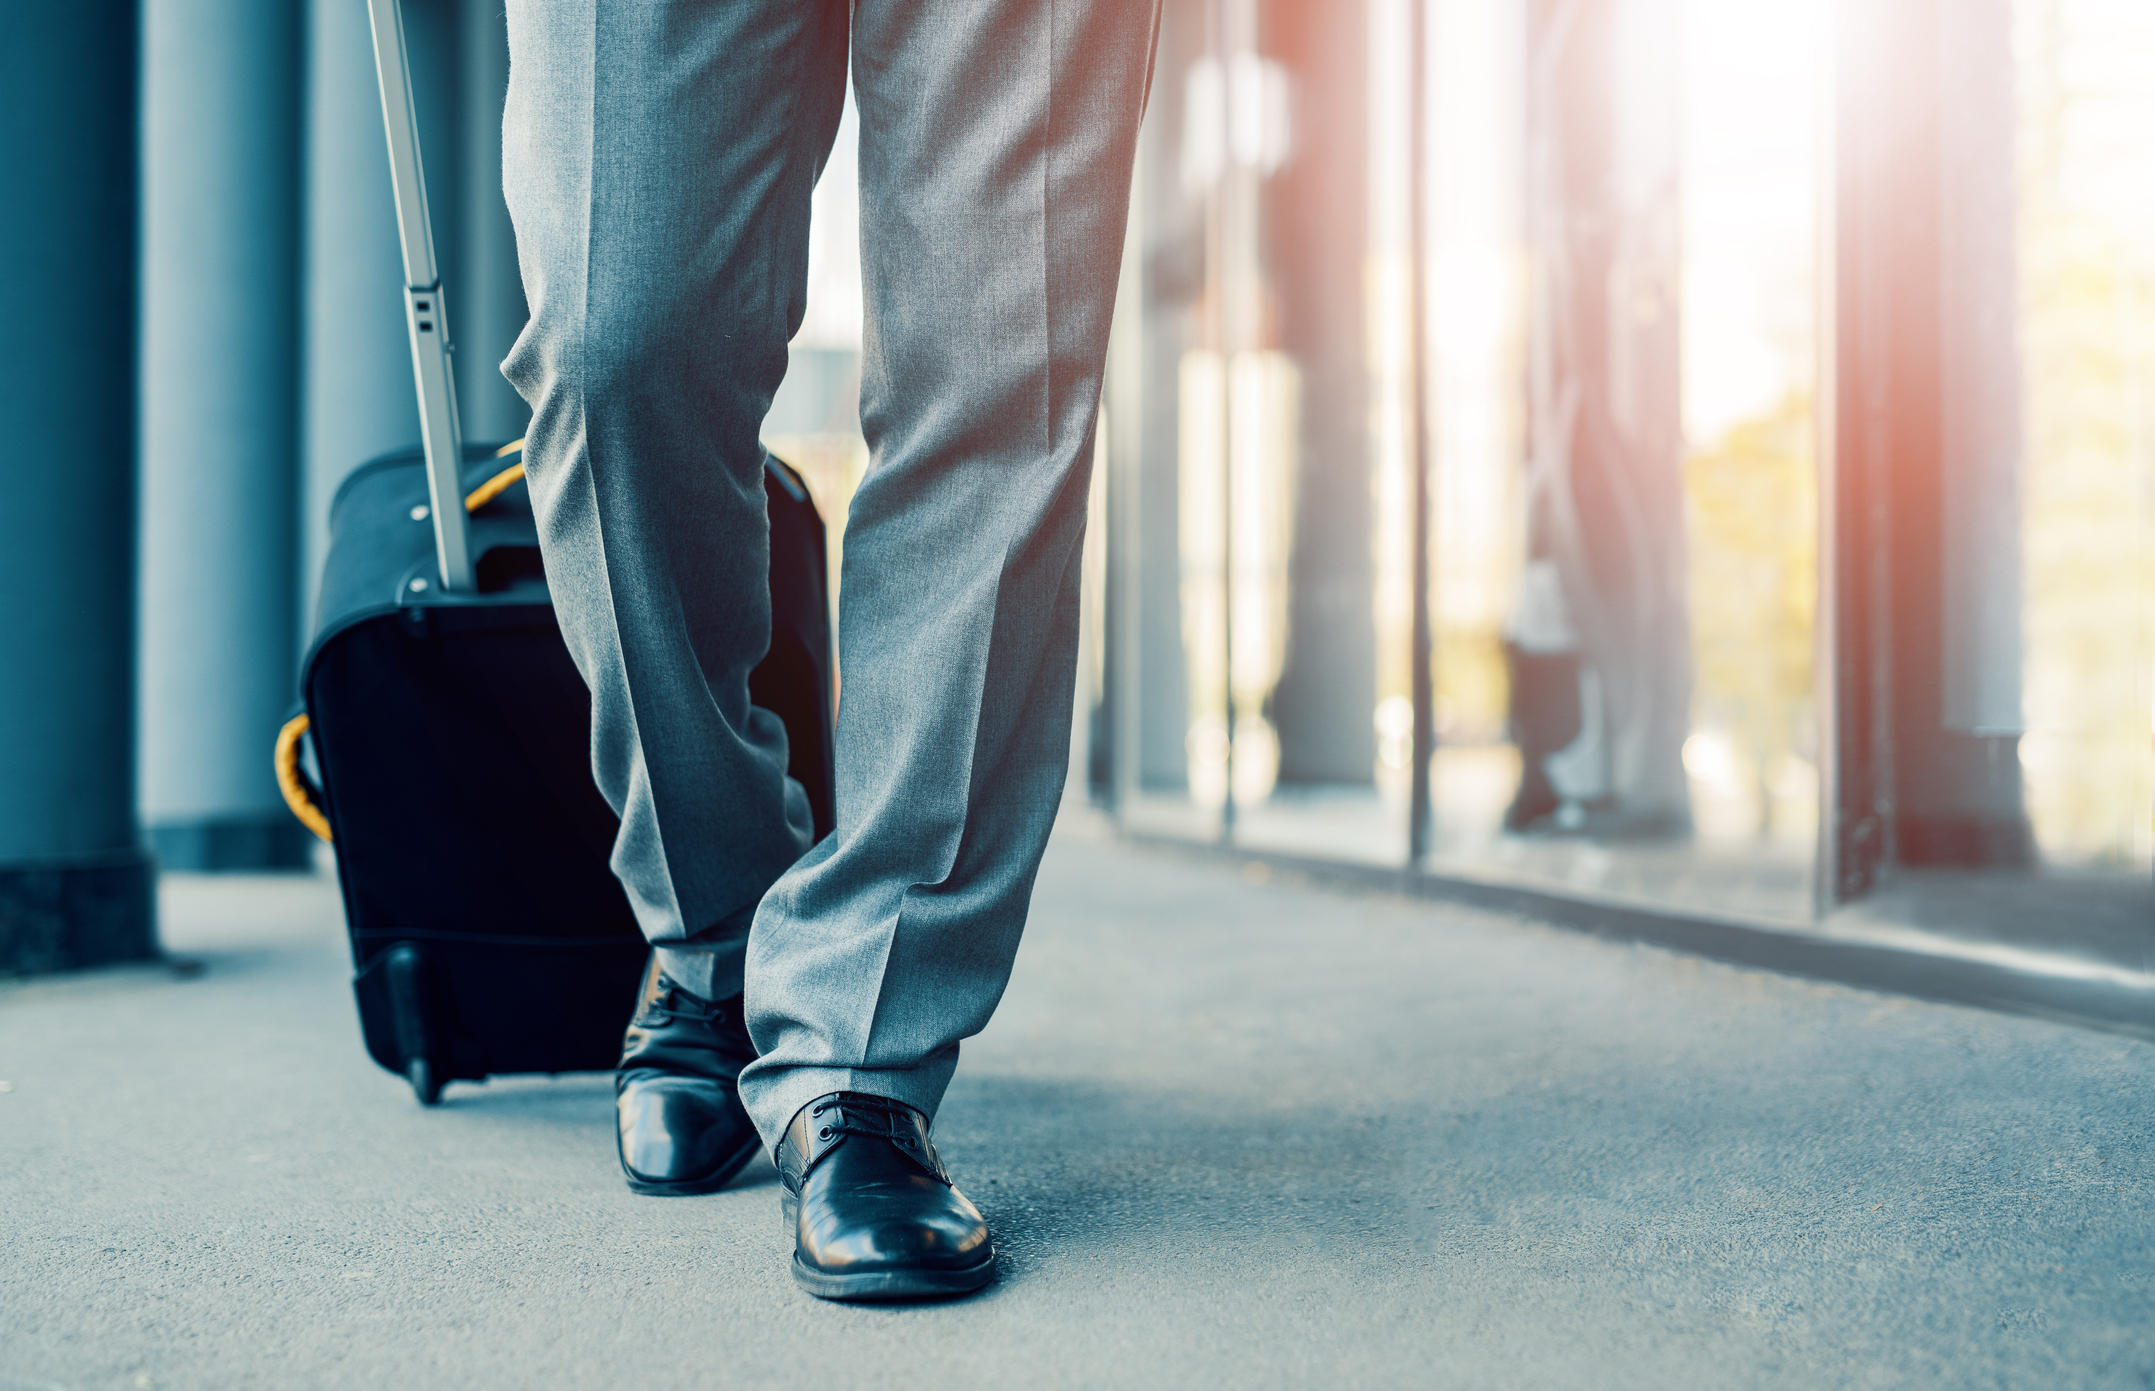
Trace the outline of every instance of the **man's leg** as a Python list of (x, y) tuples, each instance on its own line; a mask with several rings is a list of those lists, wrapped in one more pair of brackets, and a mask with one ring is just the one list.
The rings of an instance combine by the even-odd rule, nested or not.
[(503, 368), (534, 410), (524, 457), (560, 628), (592, 695), (592, 759), (597, 785), (622, 819), (611, 862), (655, 951), (615, 1079), (620, 1157), (631, 1188), (660, 1195), (705, 1192), (725, 1183), (761, 1146), (736, 1091), (740, 1068), (754, 1055), (738, 1002), (747, 928), (763, 891), (809, 844), (811, 823), (804, 791), (786, 777), (787, 739), (777, 715), (750, 706), (747, 678), (770, 644), (769, 538), (759, 432), (804, 309), (810, 193), (843, 109), (846, 0), (510, 0), (511, 85), (505, 120), (504, 179), (532, 318)]
[(836, 728), (837, 829), (779, 880), (758, 910), (748, 949), (747, 1004), (761, 1058), (742, 1075), (742, 1094), (766, 1141), (777, 1144), (802, 1106), (838, 1091), (892, 1098), (932, 1118), (956, 1063), (960, 1040), (984, 1027), (1005, 986), (1066, 772), (1089, 450), (1157, 17), (1156, 0), (858, 0), (854, 16), (853, 82), (860, 115), (866, 338), (861, 405), (873, 462), (850, 507), (841, 602), (842, 694)]
[(612, 862), (668, 978), (708, 1001), (739, 993), (748, 923), (763, 892), (809, 843), (803, 790), (786, 778), (786, 736), (776, 715), (750, 706), (747, 676), (769, 647), (768, 530), (759, 432), (804, 309), (809, 198), (842, 111), (847, 0), (508, 0), (512, 75), (505, 119), (504, 180), (532, 317), (503, 369), (534, 410), (524, 458), (562, 634), (593, 695), (592, 760), (599, 788), (623, 819)]

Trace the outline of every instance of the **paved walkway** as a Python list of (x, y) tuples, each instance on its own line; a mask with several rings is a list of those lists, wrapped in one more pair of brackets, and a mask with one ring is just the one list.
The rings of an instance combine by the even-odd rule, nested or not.
[(145, 967), (0, 988), (0, 1388), (413, 1388), (1518, 1386), (2146, 1386), (2155, 1375), (2155, 1047), (2070, 1028), (1755, 974), (1450, 908), (1328, 892), (1070, 836), (1052, 850), (1016, 979), (995, 1025), (968, 1050), (938, 1130), (946, 1159), (997, 1229), (1005, 1277), (970, 1302), (903, 1310), (820, 1305), (789, 1284), (769, 1171), (701, 1200), (632, 1197), (614, 1174), (604, 1077), (453, 1088), (440, 1111), (424, 1112), (359, 1049), (333, 892), (317, 880), (176, 880), (166, 886), (167, 944), (204, 965), (191, 980)]

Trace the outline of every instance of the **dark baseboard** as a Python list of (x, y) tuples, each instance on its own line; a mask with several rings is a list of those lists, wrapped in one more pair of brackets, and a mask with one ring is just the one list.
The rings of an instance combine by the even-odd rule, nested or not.
[(281, 810), (260, 815), (151, 823), (146, 834), (160, 868), (173, 871), (207, 873), (239, 873), (307, 870), (313, 867), (314, 836), (285, 812)]
[(27, 975), (150, 959), (159, 956), (155, 925), (155, 869), (148, 853), (135, 849), (71, 861), (0, 865), (0, 975)]

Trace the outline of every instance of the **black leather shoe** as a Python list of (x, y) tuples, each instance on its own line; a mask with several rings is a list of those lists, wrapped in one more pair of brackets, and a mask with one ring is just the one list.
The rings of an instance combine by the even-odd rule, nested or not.
[(757, 1152), (761, 1141), (738, 1097), (737, 1078), (756, 1054), (743, 1020), (740, 996), (712, 1003), (692, 994), (661, 974), (655, 954), (646, 974), (639, 1006), (627, 1031), (616, 1078), (617, 1150), (630, 1189), (648, 1195), (694, 1195), (722, 1188)]
[(803, 1107), (789, 1124), (777, 1150), (785, 1218), (796, 1244), (792, 1265), (795, 1281), (818, 1297), (837, 1300), (883, 1300), (957, 1295), (979, 1289), (994, 1277), (995, 1255), (987, 1226), (975, 1206), (953, 1187), (929, 1139), (927, 1118), (910, 1106), (878, 1096), (848, 1092), (829, 1094)]

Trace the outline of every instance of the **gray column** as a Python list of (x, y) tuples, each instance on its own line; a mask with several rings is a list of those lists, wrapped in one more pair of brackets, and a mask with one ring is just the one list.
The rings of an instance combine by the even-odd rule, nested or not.
[(1182, 186), (1180, 168), (1186, 73), (1205, 48), (1205, 6), (1197, 0), (1172, 0), (1163, 7), (1152, 88), (1135, 177), (1143, 218), (1139, 234), (1143, 258), (1143, 313), (1131, 326), (1145, 386), (1135, 411), (1138, 457), (1124, 479), (1137, 525), (1118, 542), (1128, 548), (1119, 571), (1135, 589), (1134, 629), (1111, 641), (1136, 673), (1117, 677), (1117, 689), (1136, 689), (1134, 707), (1126, 710), (1114, 736), (1132, 743), (1136, 793), (1186, 791), (1189, 711), (1180, 603), (1179, 401), (1177, 387), (1180, 358), (1190, 339), (1205, 276), (1202, 206)]
[[(327, 543), (327, 511), (336, 486), (353, 467), (378, 453), (418, 443), (419, 429), (401, 299), (402, 276), (384, 133), (365, 5), (353, 0), (311, 0), (308, 19), (303, 358), (302, 631), (311, 626), (312, 601)], [(429, 159), (430, 185), (441, 175)], [(443, 205), (430, 186), (430, 201)]]
[(508, 79), (508, 54), (505, 11), (499, 0), (461, 0), (456, 97), (460, 148), (457, 215), (458, 279), (450, 286), (460, 408), (465, 436), (472, 441), (506, 440), (522, 436), (528, 422), (529, 410), (498, 369), (528, 318), (517, 261), (514, 232), (502, 191), (501, 131)]
[(1282, 783), (1369, 784), (1375, 767), (1376, 641), (1373, 611), (1372, 513), (1363, 282), (1366, 224), (1368, 35), (1366, 9), (1311, 0), (1268, 0), (1265, 14), (1266, 52), (1286, 65), (1296, 81), (1294, 155), (1267, 187), (1263, 217), (1281, 344), (1303, 372), (1301, 464), (1294, 515), (1289, 632), (1284, 672), (1274, 699)]
[(141, 803), (152, 846), (164, 868), (199, 870), (289, 868), (307, 865), (312, 838), (284, 809), (271, 771), (270, 748), (295, 686), (300, 66), (300, 15), (281, 0), (146, 0), (144, 19), (142, 372)]
[(76, 0), (66, 4), (15, 6), (0, 51), (0, 325), (0, 431), (10, 458), (0, 476), (0, 763), (0, 973), (51, 970), (156, 954), (149, 860), (138, 843), (133, 794), (133, 674), (138, 19), (135, 0)]
[[(1140, 712), (1145, 691), (1139, 641), (1145, 610), (1139, 542), (1144, 533), (1145, 409), (1149, 396), (1146, 372), (1146, 240), (1152, 194), (1146, 173), (1159, 163), (1156, 151), (1162, 140), (1157, 104), (1151, 103), (1141, 129), (1102, 398), (1108, 470), (1102, 649), (1102, 707), (1095, 715), (1092, 738), (1106, 743), (1109, 781), (1104, 800), (1118, 812), (1140, 793)], [(1100, 762), (1097, 743), (1091, 753), (1095, 770)]]

